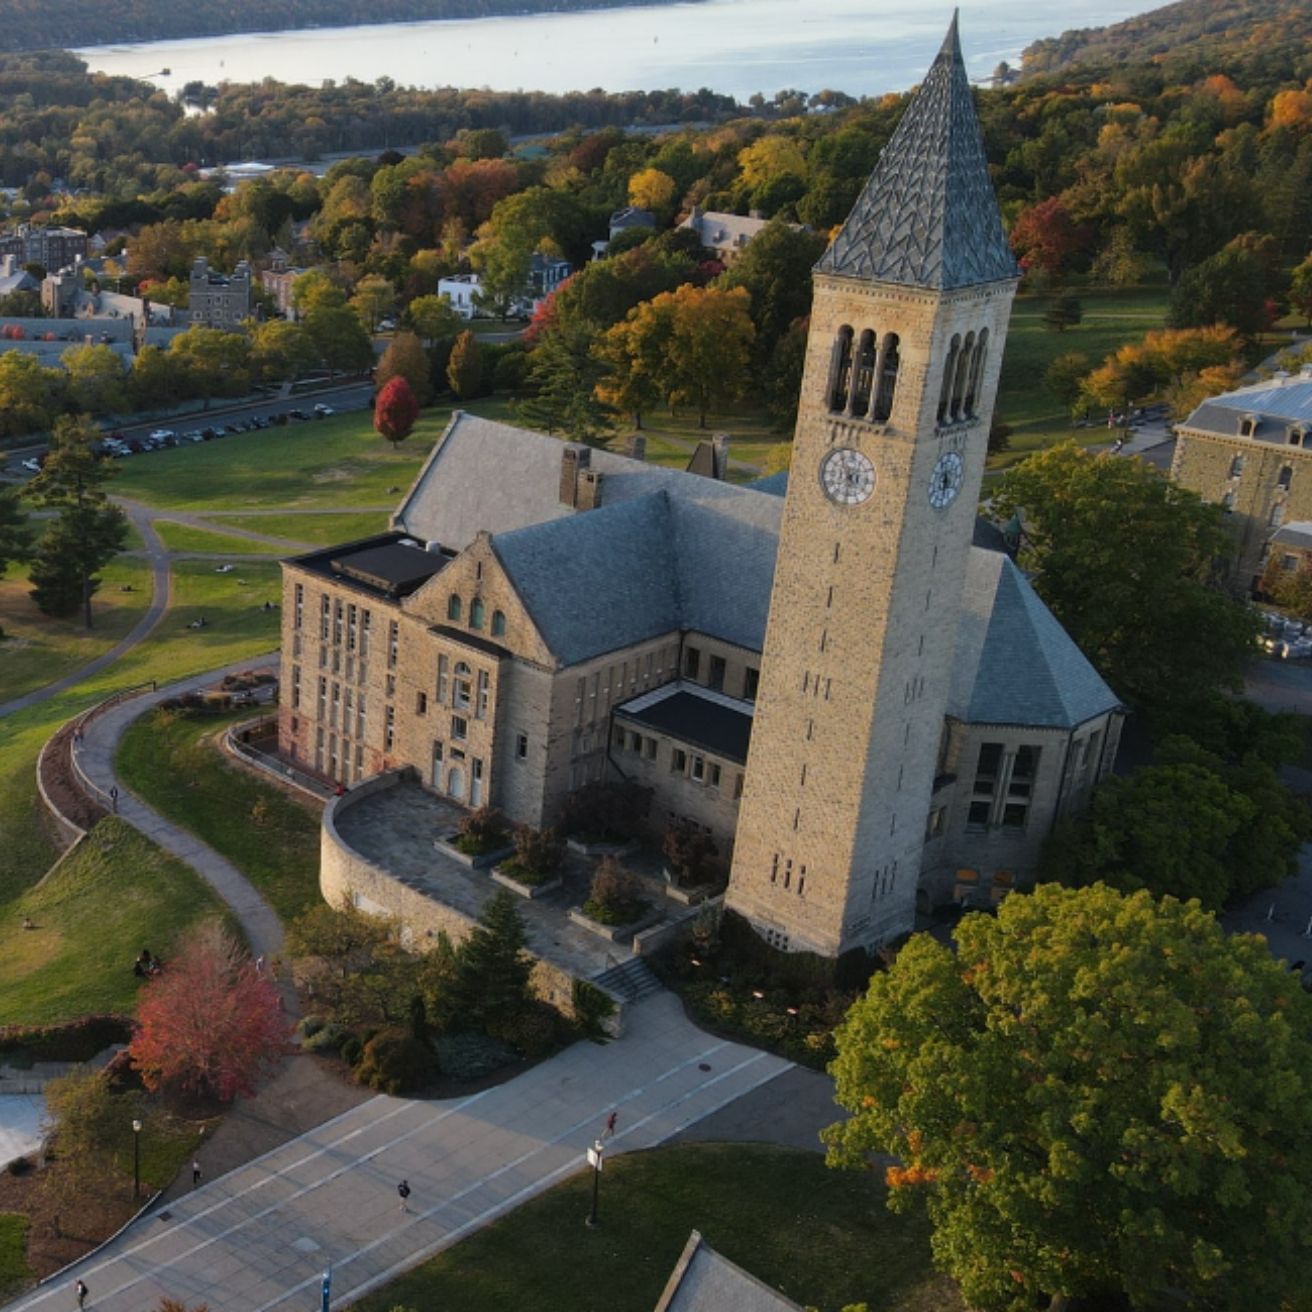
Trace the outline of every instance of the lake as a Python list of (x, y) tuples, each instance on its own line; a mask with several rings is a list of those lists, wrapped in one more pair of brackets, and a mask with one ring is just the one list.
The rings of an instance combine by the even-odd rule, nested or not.
[[(93, 70), (148, 78), (171, 93), (190, 80), (252, 82), (267, 78), (311, 84), (354, 77), (367, 83), (386, 75), (400, 85), (480, 87), (561, 92), (599, 87), (609, 91), (706, 87), (744, 100), (757, 91), (836, 89), (858, 97), (905, 89), (919, 80), (948, 28), (952, 4), (928, 5), (912, 0), (708, 0), (704, 3), (270, 33), (80, 49)], [(972, 78), (986, 77), (1002, 58), (1015, 62), (1024, 45), (1062, 30), (1110, 23), (1155, 7), (1151, 0), (1066, 0), (1061, 6), (1034, 0), (960, 0), (963, 49)]]

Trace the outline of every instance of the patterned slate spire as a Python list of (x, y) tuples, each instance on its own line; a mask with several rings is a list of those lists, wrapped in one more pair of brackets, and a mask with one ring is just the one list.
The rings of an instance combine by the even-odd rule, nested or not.
[(912, 100), (842, 229), (816, 266), (819, 271), (942, 291), (1016, 277), (1018, 270), (1003, 229), (958, 39), (955, 12), (946, 38), (918, 93)]

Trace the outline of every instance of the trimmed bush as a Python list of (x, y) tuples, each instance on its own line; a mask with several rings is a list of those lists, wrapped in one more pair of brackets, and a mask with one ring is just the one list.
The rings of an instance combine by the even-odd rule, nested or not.
[(541, 883), (556, 876), (559, 872), (566, 853), (565, 840), (552, 828), (539, 830), (526, 825), (516, 826), (514, 833), (515, 855), (512, 863), (507, 863), (514, 877), (527, 884)]
[(482, 1035), (465, 1033), (440, 1036), (434, 1044), (440, 1069), (452, 1079), (468, 1081), (485, 1077), (514, 1062), (517, 1058), (514, 1050), (505, 1042)]
[(127, 1044), (132, 1036), (132, 1022), (129, 1017), (112, 1014), (92, 1014), (67, 1023), (39, 1026), (24, 1026), (16, 1025), (0, 1027), (0, 1061), (14, 1065), (25, 1055), (29, 1064), (33, 1061), (86, 1061), (114, 1044)]
[(365, 1046), (357, 1036), (352, 1035), (343, 1042), (340, 1051), (341, 1058), (349, 1065), (355, 1067), (361, 1062)]
[(662, 853), (668, 869), (681, 886), (696, 886), (711, 881), (717, 861), (718, 850), (712, 837), (699, 827), (685, 820), (672, 823), (666, 830), (662, 845)]
[(363, 1084), (385, 1093), (396, 1095), (417, 1091), (437, 1074), (438, 1065), (431, 1048), (417, 1041), (406, 1031), (389, 1029), (380, 1032), (364, 1046), (362, 1059), (356, 1071), (357, 1079)]
[(301, 1018), (296, 1027), (297, 1034), (301, 1040), (314, 1036), (324, 1028), (325, 1020), (317, 1015), (309, 1015)]
[(523, 1010), (498, 1024), (492, 1037), (502, 1040), (512, 1046), (526, 1058), (535, 1059), (545, 1056), (556, 1047), (561, 1019), (555, 1009), (545, 1002), (535, 999), (527, 1004)]
[(468, 856), (479, 856), (506, 846), (510, 832), (509, 823), (501, 812), (493, 808), (485, 806), (465, 816), (458, 827), (454, 845), (459, 851)]
[(303, 1049), (313, 1053), (337, 1053), (345, 1041), (352, 1036), (350, 1030), (336, 1022), (329, 1022), (301, 1041)]
[(639, 919), (650, 905), (642, 895), (642, 883), (613, 856), (607, 856), (600, 861), (593, 879), (590, 896), (582, 907), (583, 913), (604, 925), (624, 925)]

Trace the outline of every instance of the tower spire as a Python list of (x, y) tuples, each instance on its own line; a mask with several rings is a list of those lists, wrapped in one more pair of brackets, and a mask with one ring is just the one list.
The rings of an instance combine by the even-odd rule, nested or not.
[(960, 46), (956, 10), (941, 47), (842, 229), (817, 265), (819, 271), (864, 279), (941, 290), (1016, 278), (1017, 267), (1004, 234)]

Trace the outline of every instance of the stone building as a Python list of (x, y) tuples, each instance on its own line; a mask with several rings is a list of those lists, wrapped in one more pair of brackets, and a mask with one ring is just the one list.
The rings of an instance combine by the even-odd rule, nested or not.
[(1226, 508), (1237, 544), (1230, 579), (1235, 590), (1242, 593), (1257, 587), (1271, 551), (1274, 536), (1286, 523), (1312, 521), (1312, 365), (1304, 365), (1298, 375), (1279, 373), (1269, 380), (1214, 397), (1200, 404), (1179, 427), (1170, 475), (1173, 481)]
[(734, 852), (728, 900), (778, 946), (830, 954), (875, 945), (911, 928), (916, 911), (958, 897), (995, 898), (1031, 873), (1053, 819), (1081, 807), (1116, 753), (1121, 707), (1006, 554), (999, 534), (974, 516), (1015, 274), (989, 182), (954, 28), (852, 216), (820, 264), (791, 474), (734, 487), (722, 441), (702, 476), (457, 413), (393, 517), (393, 532), (285, 562), (280, 748), (305, 768), (348, 784), (399, 765), (415, 766), (430, 789), (470, 806), (492, 803), (520, 823), (551, 824), (571, 791), (595, 779), (633, 779), (651, 788), (650, 828), (688, 819)]
[(21, 224), (14, 230), (0, 235), (0, 256), (11, 254), (19, 265), (36, 263), (51, 271), (70, 266), (85, 258), (88, 252), (88, 236), (84, 231), (71, 228)]
[(260, 271), (261, 288), (271, 297), (277, 314), (294, 323), (299, 317), (293, 295), (295, 281), (308, 270), (292, 265), (288, 254), (276, 246), (269, 254), (270, 264), (268, 268)]
[(249, 266), (245, 261), (239, 261), (231, 275), (224, 275), (209, 269), (208, 262), (204, 257), (196, 257), (191, 270), (187, 319), (189, 326), (201, 326), (232, 331), (251, 314), (251, 274)]

